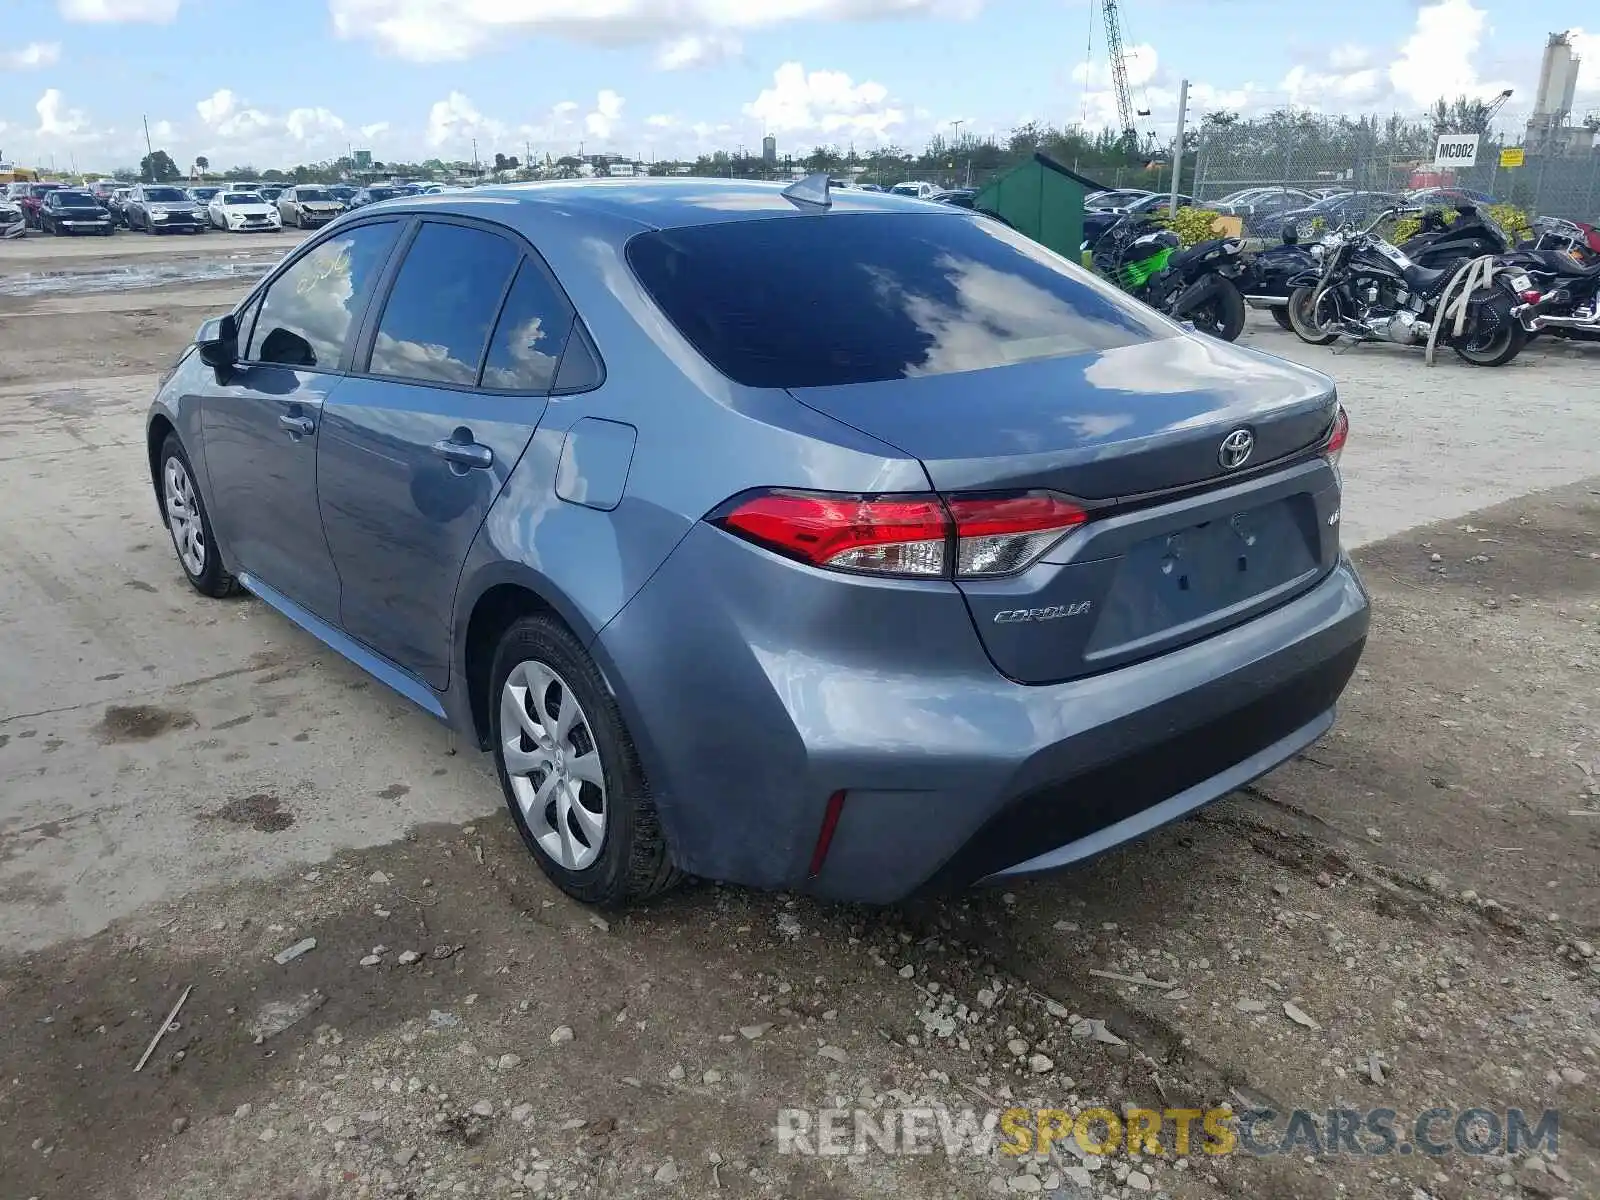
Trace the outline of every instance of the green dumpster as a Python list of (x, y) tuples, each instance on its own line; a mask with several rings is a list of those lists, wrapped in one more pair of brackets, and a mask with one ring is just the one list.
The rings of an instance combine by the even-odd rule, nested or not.
[(1100, 185), (1068, 168), (1042, 152), (1035, 152), (1032, 158), (1018, 165), (983, 188), (974, 199), (975, 210), (1000, 218), (1018, 231), (1075, 262), (1079, 261), (1083, 232), (1084, 198), (1089, 191), (1099, 190)]

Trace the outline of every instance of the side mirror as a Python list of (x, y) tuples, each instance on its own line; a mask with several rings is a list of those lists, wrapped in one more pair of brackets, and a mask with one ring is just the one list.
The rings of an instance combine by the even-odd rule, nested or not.
[(1293, 245), (1299, 243), (1299, 236), (1297, 224), (1294, 222), (1288, 222), (1283, 227), (1281, 235), (1284, 244)]
[(203, 362), (216, 369), (226, 369), (233, 366), (238, 360), (239, 352), (237, 322), (232, 313), (218, 318), (210, 319), (202, 324), (194, 339)]

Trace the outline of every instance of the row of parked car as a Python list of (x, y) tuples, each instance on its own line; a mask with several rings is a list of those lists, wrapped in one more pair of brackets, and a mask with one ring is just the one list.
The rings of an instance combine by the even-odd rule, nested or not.
[[(1395, 206), (1446, 207), (1493, 204), (1493, 197), (1470, 189), (1454, 187), (1433, 187), (1404, 193), (1336, 188), (1304, 189), (1282, 185), (1261, 185), (1240, 189), (1213, 200), (1203, 201), (1189, 194), (1178, 194), (1178, 207), (1202, 207), (1242, 219), (1246, 233), (1277, 235), (1285, 226), (1292, 225), (1300, 238), (1311, 238), (1320, 219), (1323, 227), (1332, 228), (1346, 222), (1363, 222)], [(1084, 201), (1088, 211), (1121, 215), (1159, 212), (1171, 207), (1172, 192), (1154, 193), (1144, 189), (1114, 189), (1091, 193)]]
[(128, 184), (113, 180), (100, 180), (78, 187), (52, 182), (10, 184), (0, 202), (0, 237), (21, 237), (29, 230), (56, 235), (95, 234), (110, 236), (118, 228), (155, 234), (170, 232), (200, 233), (210, 229), (237, 232), (317, 227), (354, 208), (396, 197), (457, 190), (441, 184), (375, 185), (359, 188), (347, 185), (293, 185), (241, 182), (183, 188), (172, 184)]

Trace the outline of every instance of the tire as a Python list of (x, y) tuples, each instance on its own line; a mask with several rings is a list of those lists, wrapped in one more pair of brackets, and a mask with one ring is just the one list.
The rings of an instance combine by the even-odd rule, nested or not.
[(1180, 314), (1174, 314), (1180, 319), (1187, 319), (1194, 323), (1198, 331), (1227, 342), (1234, 342), (1242, 332), (1246, 321), (1246, 306), (1241, 292), (1229, 279), (1215, 276), (1203, 301)]
[(1452, 344), (1452, 348), (1459, 357), (1471, 365), (1482, 367), (1496, 367), (1504, 365), (1516, 358), (1527, 343), (1527, 333), (1517, 321), (1507, 321), (1504, 328), (1506, 332), (1481, 350), (1470, 350), (1458, 344)]
[[(237, 589), (237, 581), (224, 567), (205, 505), (188, 458), (176, 434), (169, 434), (161, 448), (157, 480), (163, 513), (180, 565), (192, 587), (204, 595), (215, 598), (225, 598)], [(180, 507), (177, 501), (182, 498), (184, 489), (172, 475), (177, 470), (187, 484), (187, 496)], [(197, 529), (201, 541), (197, 544), (187, 540), (190, 532)], [(184, 517), (175, 516), (175, 508), (185, 513)]]
[(1293, 289), (1286, 307), (1289, 327), (1301, 341), (1313, 345), (1328, 345), (1337, 340), (1338, 334), (1323, 333), (1311, 320), (1309, 310), (1316, 291), (1308, 286)]
[(1275, 322), (1285, 331), (1293, 332), (1293, 327), (1289, 317), (1287, 305), (1276, 305), (1269, 310)]
[[(619, 909), (671, 889), (683, 878), (672, 862), (637, 754), (615, 700), (589, 655), (569, 630), (551, 615), (535, 615), (519, 619), (508, 628), (496, 648), (487, 698), (497, 772), (513, 823), (541, 869), (558, 888), (579, 902)], [(574, 764), (588, 760), (590, 774), (571, 771)], [(572, 722), (564, 735), (555, 732), (563, 718)]]

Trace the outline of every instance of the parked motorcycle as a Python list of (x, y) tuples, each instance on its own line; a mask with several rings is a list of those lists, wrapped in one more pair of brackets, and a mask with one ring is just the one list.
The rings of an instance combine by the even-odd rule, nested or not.
[(1151, 218), (1136, 214), (1120, 217), (1091, 244), (1087, 243), (1093, 268), (1132, 295), (1169, 316), (1192, 323), (1196, 330), (1230, 342), (1237, 339), (1245, 325), (1245, 303), (1237, 280), (1243, 273), (1240, 241), (1227, 238), (1208, 239), (1184, 250), (1177, 235)]
[[(1326, 345), (1342, 337), (1407, 345), (1427, 344), (1430, 362), (1435, 344), (1442, 341), (1468, 364), (1497, 367), (1513, 360), (1527, 342), (1528, 330), (1513, 310), (1540, 298), (1525, 270), (1484, 255), (1439, 270), (1422, 266), (1373, 230), (1401, 210), (1390, 208), (1364, 229), (1342, 228), (1323, 240), (1320, 269), (1292, 279), (1288, 314), (1294, 333), (1309, 344)], [(1479, 212), (1478, 219), (1498, 229), (1492, 218)]]
[(1287, 314), (1290, 291), (1289, 281), (1302, 273), (1317, 270), (1317, 261), (1313, 250), (1300, 242), (1297, 230), (1291, 226), (1283, 229), (1283, 243), (1263, 249), (1247, 259), (1239, 279), (1239, 286), (1248, 305), (1253, 308), (1268, 310), (1276, 322), (1286, 331), (1293, 331)]
[(1417, 264), (1432, 269), (1442, 269), (1462, 261), (1488, 255), (1506, 255), (1516, 248), (1515, 243), (1496, 221), (1481, 214), (1475, 206), (1462, 204), (1453, 220), (1446, 221), (1443, 210), (1431, 209), (1422, 213), (1420, 230), (1398, 248)]
[(1591, 248), (1586, 230), (1577, 223), (1557, 218), (1540, 218), (1535, 221), (1536, 237), (1531, 244), (1510, 257), (1532, 277), (1540, 297), (1515, 309), (1517, 315), (1531, 330), (1582, 340), (1600, 340), (1600, 255)]

